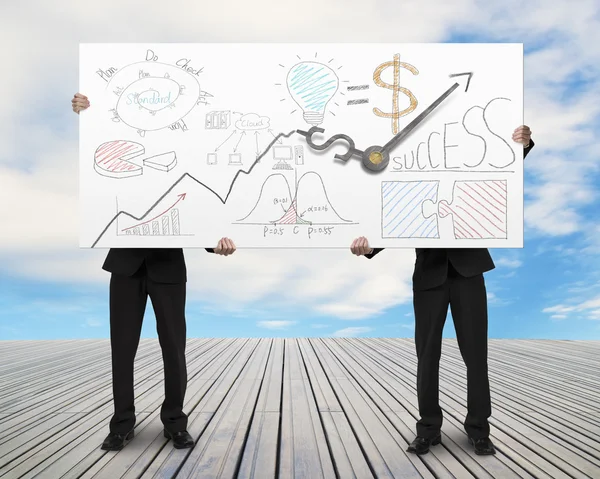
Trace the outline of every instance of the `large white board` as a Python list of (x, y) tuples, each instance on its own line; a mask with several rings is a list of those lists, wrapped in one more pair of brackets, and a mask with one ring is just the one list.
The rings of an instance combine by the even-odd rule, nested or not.
[[(510, 139), (514, 129), (523, 123), (523, 50), (521, 44), (81, 44), (80, 49), (80, 91), (89, 97), (92, 106), (80, 115), (80, 157), (81, 247), (212, 247), (223, 236), (231, 237), (239, 247), (347, 247), (356, 236), (366, 236), (373, 247), (523, 247), (523, 147)], [(445, 93), (444, 99), (406, 137), (380, 155), (381, 149)], [(371, 165), (387, 157), (387, 167), (375, 172), (364, 167), (360, 153), (366, 151)], [(332, 136), (336, 141), (319, 150)]]

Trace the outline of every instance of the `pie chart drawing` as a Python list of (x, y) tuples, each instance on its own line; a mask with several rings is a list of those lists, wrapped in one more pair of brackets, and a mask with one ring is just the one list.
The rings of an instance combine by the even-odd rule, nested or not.
[(118, 95), (115, 110), (119, 118), (124, 124), (139, 131), (156, 131), (170, 126), (188, 115), (197, 104), (208, 94), (202, 91), (198, 80), (190, 73), (176, 66), (157, 62), (139, 62), (127, 66), (117, 72), (110, 81), (106, 88)]

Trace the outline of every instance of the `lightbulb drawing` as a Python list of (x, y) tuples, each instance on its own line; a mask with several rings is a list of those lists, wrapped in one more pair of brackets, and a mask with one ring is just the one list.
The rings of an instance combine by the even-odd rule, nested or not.
[(303, 61), (291, 68), (287, 77), (287, 87), (290, 94), (293, 99), (303, 111), (304, 120), (309, 124), (316, 126), (323, 122), (325, 110), (328, 103), (338, 90), (339, 84), (339, 79), (335, 72), (327, 66), (317, 62)]

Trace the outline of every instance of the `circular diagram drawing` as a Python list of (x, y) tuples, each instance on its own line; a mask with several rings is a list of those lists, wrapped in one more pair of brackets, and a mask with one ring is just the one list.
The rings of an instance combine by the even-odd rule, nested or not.
[(119, 121), (137, 130), (140, 135), (144, 136), (146, 131), (154, 131), (169, 127), (185, 117), (198, 103), (206, 103), (206, 96), (212, 96), (201, 90), (198, 80), (191, 74), (176, 66), (157, 62), (139, 62), (127, 66), (117, 72), (111, 79), (106, 88), (118, 97), (113, 111), (113, 121)]

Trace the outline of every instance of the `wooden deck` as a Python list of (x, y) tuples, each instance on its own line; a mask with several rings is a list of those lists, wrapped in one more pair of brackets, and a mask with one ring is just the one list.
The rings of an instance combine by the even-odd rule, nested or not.
[(404, 452), (414, 435), (417, 412), (414, 343), (408, 339), (190, 339), (187, 346), (188, 382), (185, 410), (189, 415), (189, 431), (198, 442), (192, 450), (177, 450), (163, 436), (159, 413), (163, 395), (163, 368), (158, 340), (141, 340), (136, 360), (136, 438), (118, 453), (100, 450), (112, 412), (109, 340), (39, 341), (0, 341), (0, 478), (234, 478), (343, 478), (600, 478), (600, 341), (490, 340), (489, 362), (493, 401), (492, 438), (499, 452), (494, 456), (477, 456), (471, 450), (461, 423), (466, 412), (465, 370), (455, 340), (445, 340), (441, 363), (440, 400), (444, 411), (443, 444), (420, 457)]

